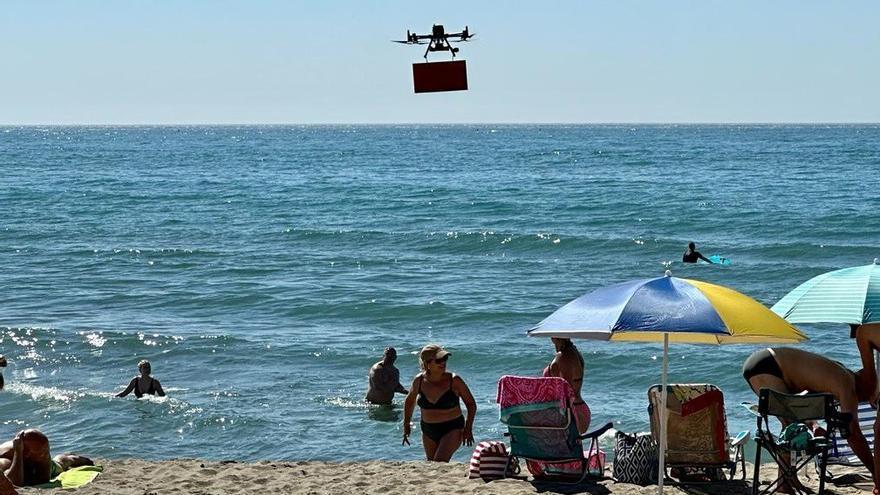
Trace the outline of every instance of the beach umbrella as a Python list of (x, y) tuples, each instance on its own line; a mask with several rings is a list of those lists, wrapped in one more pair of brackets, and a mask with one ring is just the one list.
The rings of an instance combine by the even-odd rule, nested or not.
[[(601, 288), (580, 297), (563, 306), (528, 331), (529, 336), (540, 337), (581, 338), (599, 340), (629, 342), (664, 342), (661, 378), (662, 391), (667, 389), (668, 350), (669, 342), (707, 344), (760, 344), (797, 343), (808, 339), (801, 332), (757, 301), (732, 289), (696, 280), (672, 277), (668, 270), (664, 277), (635, 280)], [(663, 493), (665, 466), (666, 436), (666, 393), (661, 393), (660, 443), (658, 492)]]
[(795, 288), (772, 306), (771, 310), (791, 323), (840, 323), (856, 325), (871, 323), (880, 323), (880, 269), (875, 258), (873, 263), (868, 265), (841, 269), (824, 273), (814, 277)]

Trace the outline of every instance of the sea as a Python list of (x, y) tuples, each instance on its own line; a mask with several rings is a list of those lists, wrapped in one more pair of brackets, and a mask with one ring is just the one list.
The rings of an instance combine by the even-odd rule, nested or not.
[[(526, 331), (569, 300), (607, 284), (671, 274), (729, 286), (769, 306), (803, 281), (828, 270), (871, 263), (880, 253), (880, 125), (419, 125), (229, 126), (52, 126), (0, 127), (0, 351), (8, 360), (0, 403), (0, 438), (8, 439), (23, 428), (39, 428), (48, 435), (54, 452), (71, 451), (104, 458), (255, 460), (414, 460), (424, 458), (421, 445), (401, 446), (402, 394), (391, 408), (364, 404), (368, 370), (388, 345), (398, 349), (401, 378), (407, 388), (418, 371), (417, 352), (424, 344), (439, 343), (453, 352), (448, 367), (464, 379), (477, 400), (476, 439), (504, 439), (495, 398), (501, 375), (538, 375), (555, 354), (550, 340), (526, 336)], [(662, 346), (615, 342), (575, 341), (586, 361), (584, 396), (592, 409), (594, 427), (611, 420), (618, 431), (648, 430), (646, 390), (660, 380)], [(712, 383), (724, 390), (730, 433), (754, 428), (754, 420), (740, 403), (756, 400), (741, 376), (741, 365), (757, 345), (704, 346), (672, 344), (668, 374), (671, 382)], [(846, 325), (801, 325), (811, 338), (801, 346), (857, 368), (859, 357)], [(139, 360), (147, 359), (168, 395), (164, 398), (114, 398), (136, 374)], [(730, 266), (680, 263), (689, 240), (704, 254), (729, 257)], [(453, 459), (466, 461), (471, 449), (462, 447)]]

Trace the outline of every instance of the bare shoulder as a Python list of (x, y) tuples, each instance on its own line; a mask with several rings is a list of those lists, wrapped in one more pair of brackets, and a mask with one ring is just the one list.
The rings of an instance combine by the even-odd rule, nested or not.
[(451, 373), (453, 386), (466, 386), (466, 384), (462, 377), (460, 375), (453, 373)]

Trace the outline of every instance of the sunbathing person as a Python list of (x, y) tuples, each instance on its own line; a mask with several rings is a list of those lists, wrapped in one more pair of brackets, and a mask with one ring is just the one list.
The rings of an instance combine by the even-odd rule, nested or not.
[(62, 472), (74, 467), (90, 465), (95, 465), (89, 458), (73, 454), (62, 454), (50, 458), (49, 440), (43, 433), (35, 429), (20, 431), (12, 440), (0, 445), (0, 469), (8, 480), (16, 486), (32, 486), (48, 482)]
[(136, 397), (140, 398), (147, 394), (161, 396), (166, 396), (159, 381), (151, 376), (151, 364), (146, 360), (141, 360), (138, 365), (140, 375), (133, 378), (125, 390), (116, 395), (116, 397), (124, 397), (133, 391)]
[[(469, 446), (473, 445), (473, 436), (472, 431), (477, 405), (468, 387), (460, 377), (445, 370), (450, 353), (437, 345), (427, 345), (421, 351), (419, 356), (422, 372), (416, 376), (405, 400), (403, 428), (403, 444), (409, 444), (408, 438), (411, 433), (411, 420), (416, 404), (421, 408), (421, 425), (423, 446), (428, 461), (448, 462), (457, 449), (464, 443)], [(462, 415), (460, 401), (464, 402), (467, 409), (467, 419)]]
[(585, 368), (582, 356), (570, 339), (560, 338), (551, 338), (556, 350), (556, 354), (551, 362), (543, 371), (543, 377), (562, 377), (571, 385), (574, 390), (576, 398), (572, 406), (579, 432), (583, 434), (588, 430), (591, 419), (591, 411), (583, 399), (581, 393)]
[[(859, 401), (867, 399), (873, 392), (858, 384), (863, 383), (861, 376), (865, 374), (864, 369), (855, 374), (841, 364), (814, 353), (792, 348), (775, 348), (756, 351), (743, 364), (743, 375), (756, 395), (761, 388), (766, 388), (783, 393), (796, 394), (803, 391), (832, 394), (840, 404), (840, 412), (850, 414), (848, 444), (862, 462), (873, 474), (874, 470), (873, 459), (867, 442), (859, 427), (857, 413)], [(814, 423), (811, 427), (818, 436), (823, 434)], [(786, 492), (792, 488), (783, 485), (781, 491)]]

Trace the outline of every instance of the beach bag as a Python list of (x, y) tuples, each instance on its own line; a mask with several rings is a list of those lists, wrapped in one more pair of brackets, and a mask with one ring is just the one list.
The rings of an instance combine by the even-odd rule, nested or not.
[(808, 427), (803, 423), (791, 423), (783, 429), (779, 437), (782, 442), (786, 442), (792, 450), (799, 451), (803, 451), (807, 450), (812, 439), (812, 435)]
[(513, 476), (519, 473), (519, 465), (518, 461), (515, 457), (511, 458), (508, 453), (505, 443), (500, 441), (482, 441), (475, 448), (471, 458), (468, 474), (468, 478), (473, 479), (479, 478), (488, 481), (504, 478), (508, 476)]
[(618, 431), (615, 435), (614, 458), (612, 469), (612, 476), (616, 482), (629, 483), (641, 485), (656, 484), (658, 477), (658, 448), (650, 433), (629, 434)]
[(593, 476), (604, 477), (606, 454), (603, 450), (596, 448), (592, 449), (586, 453), (587, 461), (587, 474)]

